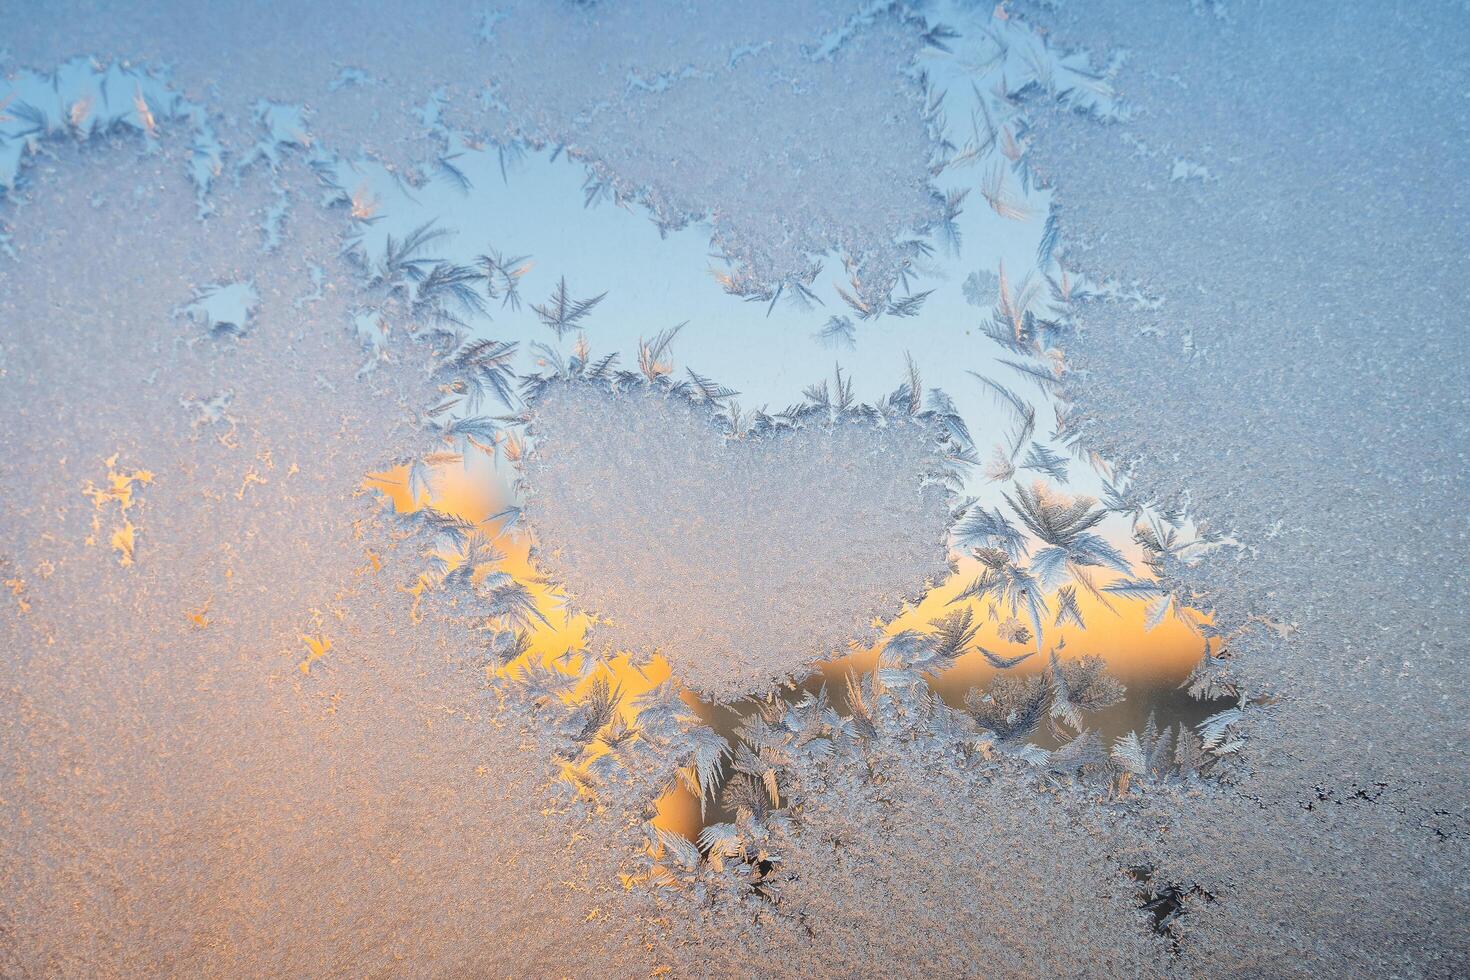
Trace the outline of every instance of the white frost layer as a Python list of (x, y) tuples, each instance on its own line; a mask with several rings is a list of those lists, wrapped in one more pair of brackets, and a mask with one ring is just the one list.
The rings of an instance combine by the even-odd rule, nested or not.
[(847, 17), (819, 0), (673, 5), (453, 2), (398, 10), (374, 4), (268, 5), (206, 0), (188, 6), (129, 4), (112, 9), (62, 0), (7, 12), (0, 62), (44, 68), (80, 52), (169, 63), (179, 86), (191, 93), (208, 86), (223, 115), (222, 137), (254, 132), (256, 122), (305, 146), (305, 124), (280, 119), (261, 99), (310, 103), (310, 137), (345, 150), (356, 146), (406, 168), (426, 146), (410, 136), (440, 116), (496, 141), (525, 136), (568, 148), (624, 193), (643, 196), (663, 219), (692, 214), (715, 215), (722, 245), (740, 264), (764, 278), (777, 279), (806, 267), (806, 253), (842, 249), (890, 277), (897, 259), (891, 243), (936, 216), (927, 181), (931, 150), (919, 88), (907, 74), (907, 64), (921, 45), (918, 27), (890, 14), (872, 18), (825, 58), (810, 55)]
[(699, 406), (655, 392), (609, 393), (599, 387), (554, 384), (537, 403), (532, 426), (539, 446), (526, 468), (532, 497), (526, 508), (551, 567), (577, 603), (607, 619), (596, 628), (593, 644), (610, 649), (664, 653), (682, 681), (703, 693), (727, 700), (760, 689), (860, 640), (873, 616), (892, 612), (946, 570), (947, 493), (941, 485), (922, 486), (926, 473), (940, 463), (930, 430), (918, 425), (817, 424), (773, 437), (728, 440)]
[[(628, 895), (614, 873), (632, 844), (571, 847), (586, 824), (548, 809), (546, 751), (483, 691), (483, 674), (453, 668), (470, 642), (462, 624), (412, 621), (409, 596), (398, 589), (421, 565), (418, 540), (395, 541), (358, 492), (363, 474), (422, 440), (417, 427), (401, 424), (430, 394), (414, 361), (356, 377), (360, 353), (344, 326), (357, 293), (335, 255), (339, 221), (303, 207), (278, 256), (259, 256), (253, 225), (272, 195), (261, 179), (220, 183), (211, 220), (200, 223), (182, 149), (165, 134), (158, 154), (138, 160), (126, 143), (52, 147), (15, 238), (20, 261), (0, 270), (0, 314), (5, 343), (0, 408), (0, 672), (0, 977), (386, 975), (409, 967), (456, 976), (559, 975), (588, 948), (617, 976), (647, 976), (656, 965), (640, 943), (619, 940)], [(261, 302), (252, 330), (242, 338), (210, 337), (167, 311), (196, 284), (249, 275)], [(135, 526), (133, 562), (124, 566), (108, 537), (126, 520)], [(111, 488), (109, 468), (133, 476), (130, 503), (82, 491)], [(321, 298), (301, 303), (311, 283), (297, 255), (325, 269)]]

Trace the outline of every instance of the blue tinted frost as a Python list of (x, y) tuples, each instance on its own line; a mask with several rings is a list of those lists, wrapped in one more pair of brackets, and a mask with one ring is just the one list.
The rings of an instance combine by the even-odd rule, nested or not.
[[(225, 141), (246, 133), (259, 100), (310, 104), (317, 141), (343, 148), (362, 146), (402, 169), (420, 161), (424, 147), (411, 133), (428, 93), (442, 88), (445, 118), (487, 140), (560, 146), (591, 164), (624, 195), (653, 202), (670, 221), (716, 214), (739, 261), (769, 277), (796, 268), (804, 250), (844, 247), (884, 265), (888, 241), (931, 214), (922, 173), (928, 153), (922, 121), (913, 111), (918, 95), (904, 73), (919, 39), (896, 13), (879, 18), (830, 62), (812, 63), (801, 48), (845, 19), (846, 12), (822, 2), (769, 0), (727, 8), (706, 4), (667, 8), (652, 20), (631, 5), (523, 2), (444, 4), (393, 15), (365, 7), (247, 5), (208, 1), (181, 10), (165, 4), (99, 13), (90, 5), (65, 1), (22, 11), (6, 24), (6, 38), (20, 63), (46, 69), (82, 50), (111, 51), (136, 60), (165, 63), (191, 98), (208, 91)], [(660, 91), (628, 90), (629, 75), (650, 80), (679, 73), (688, 65), (702, 72)], [(346, 65), (370, 74), (377, 84), (339, 84)]]
[[(112, 54), (161, 49), (201, 108), (148, 71), (86, 60), (9, 76), (0, 91), (9, 255), (0, 283), (5, 458), (3, 622), (0, 888), (0, 971), (9, 974), (548, 974), (1457, 975), (1466, 971), (1463, 699), (1454, 684), (1464, 589), (1412, 587), (1457, 562), (1463, 533), (1463, 348), (1442, 312), (1463, 298), (1461, 198), (1383, 197), (1427, 174), (1463, 174), (1463, 10), (1242, 15), (1232, 4), (1068, 8), (879, 3), (664, 10), (609, 4), (448, 5), (354, 31), (330, 4), (296, 13), (207, 7), (217, 43), (183, 43), (172, 11), (6, 13), (26, 63), (56, 63), (55, 40)], [(1245, 703), (1103, 739), (1097, 729), (1122, 692), (1085, 650), (1052, 650), (1091, 585), (1111, 602), (1188, 620), (1216, 644), (1189, 689)], [(966, 590), (1013, 647), (983, 652), (999, 677), (963, 699), (941, 699), (942, 673), (976, 637), (962, 611), (887, 638), (872, 668), (792, 691), (767, 690), (831, 646), (874, 595), (903, 596), (947, 555), (975, 568)], [(554, 599), (542, 610), (487, 532), (432, 509), (389, 514), (358, 492), (363, 473), (401, 462), (415, 500), (435, 502), (435, 473), (462, 466), (540, 537)], [(696, 687), (753, 699), (729, 725), (667, 683), (626, 698), (601, 663), (620, 648), (664, 651)], [(525, 655), (536, 621), (585, 604), (611, 616), (555, 669)], [(146, 544), (132, 568), (111, 561), (96, 503), (117, 508), (146, 472), (127, 520)], [(654, 800), (675, 786), (698, 798), (704, 824), (691, 840), (651, 821)], [(677, 601), (680, 582), (719, 560), (714, 631)], [(1406, 339), (1385, 345), (1361, 318), (1364, 307)], [(244, 332), (248, 344), (195, 343), (201, 329)], [(801, 587), (820, 570), (855, 581), (830, 592)], [(1363, 264), (1363, 242), (1381, 243), (1391, 276)], [(795, 502), (768, 514), (740, 483)], [(1293, 273), (1316, 261), (1333, 271), (1330, 289)], [(661, 534), (673, 516), (692, 547), (678, 554)], [(839, 470), (868, 452), (881, 482)], [(77, 390), (106, 393), (106, 411), (78, 410)], [(1412, 67), (1441, 82), (1406, 90)], [(758, 526), (774, 552), (738, 540)]]
[(279, 168), (282, 152), (291, 148), (308, 149), (313, 141), (308, 128), (307, 111), (303, 106), (279, 103), (262, 100), (254, 108), (254, 119), (265, 135), (241, 157), (237, 164), (240, 169), (248, 167), (257, 161), (264, 161), (273, 169)]
[(1465, 771), (1470, 752), (1463, 685), (1466, 594), (1466, 391), (1470, 389), (1470, 354), (1464, 329), (1470, 129), (1470, 21), (1464, 4), (1192, 5), (1093, 3), (1039, 15), (1062, 40), (1132, 48), (1134, 70), (1118, 76), (1138, 111), (1119, 128), (1081, 128), (1053, 119), (1038, 130), (1037, 155), (1050, 162), (1075, 236), (1092, 243), (1082, 267), (1144, 277), (1168, 295), (1155, 309), (1099, 305), (1081, 310), (1073, 361), (1089, 375), (1077, 401), (1115, 448), (1138, 461), (1139, 486), (1167, 496), (1188, 488), (1194, 508), (1231, 522), (1247, 547), (1244, 560), (1178, 570), (1181, 581), (1216, 594), (1217, 625), (1233, 634), (1223, 679), (1280, 701), (1243, 717), (1255, 755), (1243, 800), (1186, 815), (1169, 844), (1167, 874), (1205, 884), (1219, 901), (1199, 904), (1185, 949), (1189, 971), (1251, 972), (1288, 950), (1312, 950), (1302, 972), (1451, 976), (1467, 971)]
[(0, 188), (13, 193), (25, 165), (46, 140), (71, 135), (82, 140), (123, 130), (143, 135), (151, 148), (162, 124), (181, 123), (193, 142), (187, 168), (199, 194), (201, 214), (205, 209), (204, 198), (222, 167), (223, 150), (202, 107), (183, 98), (169, 86), (167, 76), (138, 71), (118, 63), (104, 65), (92, 59), (76, 58), (47, 75), (25, 70), (0, 81)]

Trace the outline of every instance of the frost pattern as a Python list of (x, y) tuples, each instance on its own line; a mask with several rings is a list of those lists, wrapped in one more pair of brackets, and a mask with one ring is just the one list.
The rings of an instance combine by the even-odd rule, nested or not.
[(201, 215), (206, 211), (206, 194), (223, 167), (223, 148), (203, 107), (188, 100), (170, 87), (167, 76), (141, 71), (115, 62), (104, 66), (90, 59), (75, 58), (48, 74), (25, 70), (0, 81), (0, 190), (15, 192), (23, 166), (39, 151), (43, 141), (73, 135), (79, 142), (124, 131), (143, 135), (150, 150), (155, 150), (161, 125), (180, 121), (193, 141), (187, 168), (197, 191)]
[[(907, 285), (940, 248), (957, 254), (976, 210), (1038, 229), (1035, 276), (995, 275), (996, 313), (985, 329), (1015, 373), (974, 379), (1010, 425), (986, 468), (1043, 547), (1031, 554), (997, 501), (967, 503), (961, 521), (979, 602), (994, 602), (1007, 634), (1028, 645), (1079, 618), (1086, 573), (1111, 561), (1066, 497), (1020, 493), (1032, 476), (1077, 481), (1110, 445), (1152, 450), (1098, 488), (1102, 507), (1133, 528), (1146, 570), (1098, 591), (1147, 606), (1149, 621), (1182, 614), (1209, 588), (1218, 603), (1195, 693), (1245, 695), (1245, 703), (1166, 734), (1153, 723), (1106, 744), (1084, 726), (1118, 694), (1091, 661), (1048, 657), (1041, 673), (1002, 675), (960, 709), (937, 697), (924, 672), (970, 642), (962, 615), (886, 637), (877, 663), (824, 692), (765, 699), (726, 736), (700, 720), (671, 681), (628, 696), (602, 659), (534, 649), (545, 596), (512, 569), (491, 526), (433, 510), (382, 514), (356, 493), (363, 471), (402, 461), (413, 501), (432, 499), (427, 467), (520, 456), (515, 382), (545, 386), (593, 362), (561, 336), (603, 284), (546, 303), (542, 375), (519, 370), (512, 351), (470, 336), (490, 307), (508, 319), (523, 266), (512, 251), (445, 257), (449, 233), (375, 222), (387, 193), (424, 194), (423, 176), (313, 156), (352, 221), (354, 269), (335, 260), (339, 224), (302, 212), (269, 258), (238, 245), (281, 197), (241, 169), (241, 186), (211, 193), (216, 228), (197, 226), (180, 172), (218, 174), (218, 157), (159, 139), (157, 159), (119, 161), (115, 145), (84, 161), (68, 134), (97, 135), (74, 99), (39, 131), (57, 162), (39, 169), (16, 250), (28, 275), (0, 279), (6, 380), (6, 511), (4, 674), (3, 892), (23, 898), (0, 924), (5, 973), (372, 972), (410, 961), (447, 972), (797, 974), (862, 970), (1087, 974), (1464, 973), (1463, 713), (1448, 688), (1463, 605), (1453, 593), (1321, 613), (1317, 579), (1297, 576), (1296, 552), (1330, 555), (1343, 544), (1299, 450), (1320, 440), (1372, 479), (1328, 502), (1359, 501), (1353, 528), (1380, 528), (1378, 504), (1405, 485), (1376, 465), (1403, 450), (1362, 436), (1399, 430), (1376, 414), (1354, 427), (1279, 405), (1289, 438), (1246, 445), (1230, 412), (1242, 376), (1269, 402), (1283, 350), (1309, 367), (1362, 349), (1196, 318), (1172, 327), (1189, 276), (1165, 267), (1157, 286), (1076, 278), (1073, 264), (1154, 269), (1116, 256), (1123, 229), (1089, 240), (1097, 202), (1118, 199), (1130, 216), (1172, 213), (1141, 192), (1198, 157), (1213, 179), (1176, 181), (1168, 194), (1248, 196), (1229, 157), (1167, 145), (1167, 132), (1118, 143), (1153, 169), (1116, 198), (1100, 186), (1062, 211), (1036, 190), (1035, 95), (1115, 123), (1152, 117), (1127, 113), (1102, 72), (1002, 6), (982, 13), (932, 6), (925, 22), (882, 2), (830, 17), (794, 50), (818, 66), (876, 38), (880, 66), (919, 45), (932, 68), (922, 110), (935, 134), (934, 241), (898, 247), (890, 280), (853, 266), (801, 337), (837, 316), (833, 348), (876, 343), (944, 298)], [(1458, 472), (1425, 488), (1423, 525), (1363, 534), (1352, 568), (1403, 573), (1455, 540)], [(260, 290), (256, 328), (247, 344), (192, 343), (164, 307), (200, 285), (247, 281)], [(1273, 457), (1290, 479), (1259, 491), (1283, 516), (1186, 484), (1197, 470), (1200, 431), (1228, 464)], [(1388, 374), (1452, 393), (1463, 359), (1431, 309)], [(413, 107), (446, 151), (436, 179), (464, 194), (491, 172), (443, 121), (455, 109), (448, 88)], [(94, 537), (98, 501), (143, 486), (147, 522), (127, 565)], [(619, 97), (670, 99), (705, 79), (682, 50), (671, 64), (613, 73)], [(679, 784), (723, 810), (691, 841), (657, 823), (654, 799)], [(817, 275), (804, 264), (773, 282), (730, 274), (730, 291), (765, 305), (813, 303)], [(722, 436), (761, 435), (781, 413), (746, 412), (700, 375), (678, 383), (721, 405)], [(91, 196), (101, 262), (65, 247), (66, 200)], [(1463, 426), (1432, 398), (1412, 451), (1455, 450)], [(718, 61), (732, 71), (788, 55), (723, 33)], [(270, 137), (272, 178), (302, 182), (301, 139)], [(944, 397), (930, 412), (954, 434), (979, 414)], [(1033, 724), (1074, 738), (1050, 751), (1013, 736)], [(484, 153), (503, 182), (522, 157), (504, 140)], [(1383, 624), (1420, 638), (1413, 656), (1378, 646)], [(1043, 618), (1021, 573), (1060, 584)], [(1090, 300), (1083, 327), (1114, 317), (1136, 332), (1078, 330), (1073, 300)], [(1115, 177), (1091, 148), (1062, 174)], [(1176, 40), (1186, 54), (1218, 26), (1201, 18)], [(629, 383), (668, 378), (652, 350)], [(1390, 380), (1395, 403), (1423, 407), (1422, 391)], [(629, 189), (592, 180), (589, 195), (628, 201)], [(1236, 522), (1238, 539), (1199, 524), (1199, 513)], [(512, 35), (512, 22), (484, 16), (487, 42)], [(347, 323), (374, 338), (365, 371)], [(1280, 241), (1216, 235), (1270, 256)], [(76, 402), (73, 387), (109, 397), (105, 413)], [(155, 208), (127, 208), (144, 174)], [(1221, 67), (1257, 61), (1249, 49), (1206, 60)], [(135, 262), (168, 245), (142, 285)], [(312, 276), (282, 265), (284, 253), (311, 259)], [(122, 316), (97, 315), (97, 296), (113, 298)], [(321, 909), (302, 943), (301, 908)], [(1270, 105), (1289, 87), (1265, 73)], [(628, 133), (608, 133), (604, 146), (637, 146)], [(1312, 395), (1344, 388), (1328, 370)], [(1108, 422), (1067, 411), (1074, 397)], [(486, 109), (517, 111), (489, 89)], [(1419, 751), (1427, 727), (1442, 758)], [(1193, 422), (1183, 443), (1166, 418)], [(325, 113), (313, 128), (351, 131)], [(1037, 403), (1020, 386), (1067, 398)], [(1349, 578), (1360, 598), (1381, 584)]]
[(920, 421), (899, 421), (882, 428), (856, 419), (813, 417), (806, 424), (764, 436), (730, 439), (714, 424), (709, 409), (659, 391), (611, 394), (587, 383), (548, 387), (535, 401), (530, 422), (535, 447), (525, 469), (531, 496), (526, 511), (550, 565), (576, 602), (606, 621), (595, 628), (594, 643), (612, 649), (664, 653), (685, 685), (727, 701), (760, 689), (845, 650), (876, 615), (890, 614), (946, 569), (949, 493), (932, 475), (943, 465), (934, 431)]

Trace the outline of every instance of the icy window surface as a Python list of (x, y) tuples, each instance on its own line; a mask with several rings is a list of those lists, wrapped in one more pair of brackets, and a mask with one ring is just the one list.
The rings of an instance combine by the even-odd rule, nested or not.
[(1453, 4), (1341, 5), (1324, 12), (1233, 3), (449, 3), (411, 12), (351, 1), (311, 6), (0, 4), (0, 823), (0, 975), (258, 975), (1462, 975), (1470, 971), (1460, 640), (1465, 631), (1465, 342), (1466, 10)]
[[(1085, 272), (1138, 279), (1163, 297), (1162, 305), (1090, 304), (1070, 354), (1089, 377), (1076, 396), (1114, 446), (1137, 461), (1140, 487), (1165, 496), (1187, 488), (1194, 506), (1230, 524), (1248, 546), (1248, 559), (1178, 572), (1217, 595), (1221, 625), (1250, 630), (1231, 644), (1234, 682), (1280, 701), (1260, 721), (1259, 760), (1245, 789), (1270, 814), (1295, 811), (1301, 820), (1245, 818), (1235, 840), (1190, 821), (1176, 839), (1182, 868), (1230, 867), (1236, 907), (1216, 906), (1194, 962), (1207, 971), (1222, 961), (1248, 971), (1297, 936), (1318, 936), (1323, 970), (1449, 975), (1465, 970), (1465, 770), (1470, 754), (1463, 676), (1467, 599), (1467, 422), (1470, 358), (1465, 329), (1470, 113), (1467, 10), (1458, 4), (1341, 4), (1325, 8), (1236, 3), (1143, 5), (1101, 2), (1036, 13), (1063, 42), (1130, 49), (1132, 61), (1117, 80), (1137, 109), (1127, 123), (1098, 129), (1055, 118), (1039, 130), (1035, 154), (1056, 180)], [(1413, 931), (1392, 925), (1416, 891), (1439, 896)], [(1315, 881), (1316, 898), (1297, 898), (1286, 883), (1297, 874)], [(1247, 909), (1281, 909), (1285, 925)], [(1351, 895), (1352, 913), (1331, 907)]]

